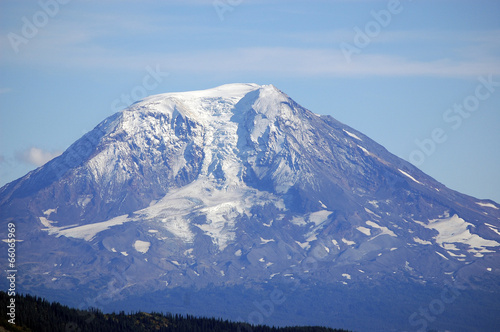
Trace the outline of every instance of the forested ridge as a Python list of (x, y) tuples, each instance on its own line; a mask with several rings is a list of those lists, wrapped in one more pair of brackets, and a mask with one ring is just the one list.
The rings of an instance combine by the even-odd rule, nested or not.
[(4, 292), (0, 292), (0, 331), (4, 331), (63, 332), (83, 332), (87, 331), (98, 332), (115, 332), (130, 331), (139, 332), (146, 331), (213, 332), (227, 332), (232, 331), (251, 332), (344, 332), (345, 330), (334, 329), (323, 327), (284, 327), (280, 328), (264, 326), (255, 326), (244, 323), (240, 323), (214, 318), (204, 318), (172, 314), (136, 312), (127, 314), (123, 312), (107, 314), (95, 309), (82, 310), (70, 308), (55, 302), (51, 303), (43, 298), (29, 295), (15, 295), (15, 325), (8, 322), (13, 316), (8, 316), (11, 297)]

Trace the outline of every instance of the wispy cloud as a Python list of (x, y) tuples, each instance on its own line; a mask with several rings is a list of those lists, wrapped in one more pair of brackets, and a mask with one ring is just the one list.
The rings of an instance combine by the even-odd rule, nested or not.
[(0, 94), (5, 94), (10, 92), (13, 90), (10, 88), (0, 88)]
[(168, 70), (178, 70), (202, 72), (234, 73), (241, 72), (279, 73), (288, 76), (337, 76), (341, 77), (350, 76), (447, 76), (451, 77), (472, 76), (487, 74), (500, 74), (500, 62), (497, 58), (484, 61), (444, 59), (430, 60), (414, 60), (401, 56), (382, 54), (359, 54), (354, 62), (347, 63), (342, 53), (336, 50), (265, 47), (263, 48), (245, 48), (234, 50), (203, 52), (198, 54), (183, 54), (166, 56), (167, 61), (158, 58), (151, 61), (162, 63)]
[(32, 147), (16, 154), (16, 159), (22, 162), (33, 165), (38, 167), (43, 165), (54, 158), (60, 155), (63, 151), (46, 151), (36, 147)]
[[(159, 65), (163, 70), (180, 73), (215, 73), (219, 74), (256, 73), (282, 74), (291, 77), (317, 76), (321, 77), (372, 76), (424, 76), (447, 77), (473, 77), (486, 74), (500, 74), (500, 59), (492, 56), (458, 58), (416, 59), (410, 55), (406, 56), (394, 54), (371, 54), (367, 52), (355, 55), (354, 60), (348, 63), (340, 50), (334, 49), (282, 47), (251, 47), (228, 49), (207, 50), (192, 52), (144, 53), (139, 56), (119, 53), (99, 46), (84, 49), (76, 48), (69, 50), (61, 50), (61, 54), (65, 51), (66, 57), (55, 59), (46, 58), (42, 60), (43, 54), (38, 53), (38, 58), (32, 61), (41, 61), (45, 64), (84, 69), (91, 68), (104, 68), (108, 70), (143, 70), (146, 65)], [(468, 51), (462, 48), (463, 54)], [(53, 55), (54, 49), (48, 54)]]
[[(131, 70), (142, 71), (147, 66), (159, 65), (163, 70), (184, 74), (199, 73), (225, 75), (236, 73), (282, 74), (291, 77), (316, 76), (320, 77), (401, 76), (472, 77), (480, 75), (500, 73), (499, 30), (469, 31), (462, 33), (438, 30), (420, 30), (410, 31), (386, 30), (372, 40), (369, 47), (364, 48), (348, 63), (340, 49), (340, 42), (353, 43), (354, 31), (347, 28), (325, 29), (303, 32), (271, 31), (257, 27), (247, 28), (256, 30), (224, 30), (217, 24), (208, 26), (188, 20), (181, 14), (175, 16), (173, 12), (161, 11), (157, 13), (137, 13), (124, 10), (99, 12), (88, 9), (82, 12), (68, 9), (60, 19), (53, 22), (36, 38), (30, 41), (26, 52), (18, 54), (5, 52), (4, 64), (19, 66), (25, 65), (79, 69)], [(205, 5), (212, 4), (212, 0), (189, 0), (191, 4)], [(129, 38), (135, 38), (138, 46), (124, 51), (129, 45)], [(9, 49), (8, 41), (0, 37), (0, 48)], [(176, 48), (172, 48), (171, 40), (175, 40)], [(248, 37), (248, 42), (238, 42)]]

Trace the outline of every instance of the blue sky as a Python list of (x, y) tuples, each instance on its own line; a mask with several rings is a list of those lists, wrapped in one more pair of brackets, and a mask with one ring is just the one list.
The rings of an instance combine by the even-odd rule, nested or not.
[(449, 187), (479, 198), (488, 198), (500, 202), (500, 19), (500, 2), (493, 0), (399, 0), (327, 0), (309, 1), (279, 0), (225, 0), (117, 1), (41, 0), (37, 1), (1, 1), (0, 9), (0, 186), (18, 178), (64, 150), (73, 142), (132, 99), (159, 93), (209, 88), (227, 83), (246, 82), (273, 84), (305, 107), (319, 114), (328, 114), (373, 138), (393, 153), (416, 164), (424, 171)]

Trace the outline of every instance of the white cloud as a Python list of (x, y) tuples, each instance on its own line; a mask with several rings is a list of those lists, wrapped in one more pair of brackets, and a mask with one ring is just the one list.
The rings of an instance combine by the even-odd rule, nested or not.
[(32, 147), (21, 152), (16, 155), (16, 159), (26, 163), (31, 164), (38, 167), (44, 165), (45, 163), (58, 156), (63, 152), (59, 151), (46, 151), (36, 147)]

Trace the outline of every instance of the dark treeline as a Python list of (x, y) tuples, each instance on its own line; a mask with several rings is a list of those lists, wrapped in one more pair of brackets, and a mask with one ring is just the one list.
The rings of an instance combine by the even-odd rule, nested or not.
[(140, 312), (127, 314), (123, 312), (106, 314), (96, 309), (83, 310), (73, 309), (55, 302), (51, 303), (42, 298), (28, 295), (15, 295), (15, 326), (7, 321), (12, 317), (8, 317), (10, 298), (5, 292), (0, 292), (0, 332), (2, 327), (8, 331), (60, 332), (83, 332), (87, 331), (98, 332), (112, 332), (131, 331), (138, 332), (147, 331), (212, 332), (230, 332), (234, 331), (249, 332), (346, 332), (342, 330), (320, 327), (286, 327), (280, 328), (264, 326), (253, 326), (243, 323), (237, 323), (215, 318), (201, 318), (188, 315), (180, 315)]

